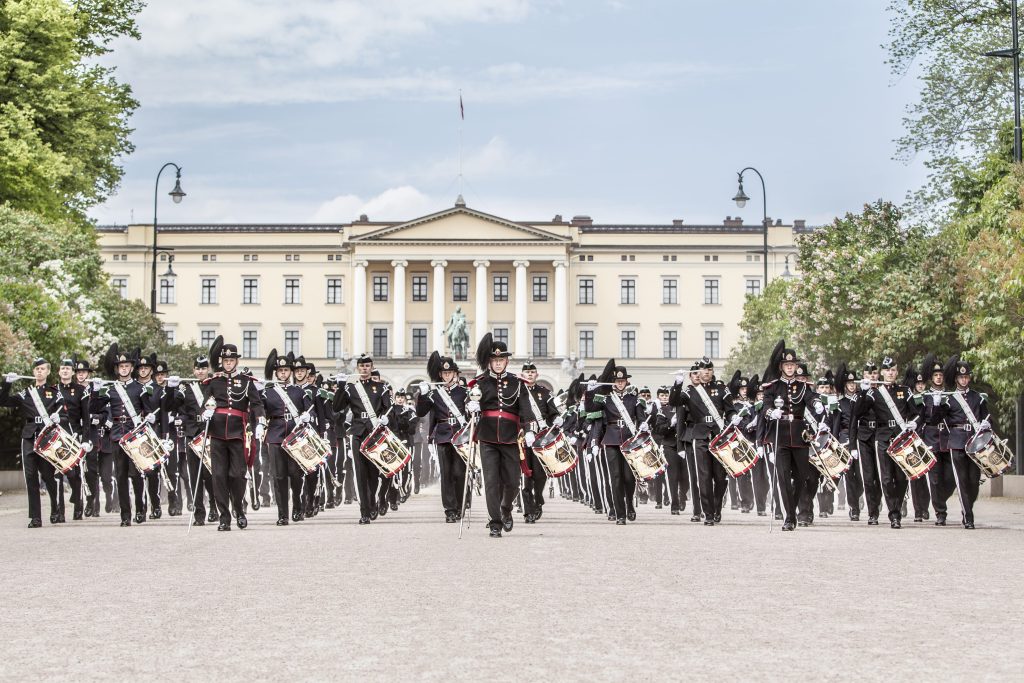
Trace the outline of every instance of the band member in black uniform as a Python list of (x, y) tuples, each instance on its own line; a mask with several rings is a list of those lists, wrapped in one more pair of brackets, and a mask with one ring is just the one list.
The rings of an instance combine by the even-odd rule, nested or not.
[[(742, 419), (737, 426), (740, 433), (752, 443), (756, 443), (754, 435), (757, 423), (760, 419), (758, 412), (750, 395), (751, 389), (749, 378), (743, 377), (740, 370), (736, 370), (727, 387), (733, 402), (734, 413)], [(739, 511), (744, 514), (748, 514), (755, 506), (755, 500), (753, 482), (754, 473), (753, 469), (735, 479), (739, 505)]]
[(979, 431), (991, 429), (987, 396), (969, 387), (973, 377), (971, 365), (954, 357), (946, 376), (951, 379), (954, 393), (949, 400), (946, 421), (949, 433), (949, 445), (956, 484), (963, 510), (962, 522), (965, 529), (975, 529), (973, 507), (977, 499), (982, 476), (980, 468), (967, 454), (965, 449), (971, 438)]
[[(75, 376), (75, 361), (71, 359), (62, 359), (58, 371), (58, 380), (57, 387), (63, 399), (60, 411), (60, 424), (62, 428), (88, 447), (89, 452), (93, 449), (95, 443), (85, 437), (85, 425), (87, 421), (88, 405), (86, 399), (86, 387), (78, 383)], [(73, 507), (73, 520), (79, 520), (83, 518), (84, 503), (82, 473), (85, 463), (81, 463), (64, 474), (71, 486), (71, 500)], [(63, 492), (63, 478), (58, 477), (58, 514), (63, 518), (65, 514), (65, 504)]]
[(710, 526), (721, 522), (721, 509), (727, 487), (727, 474), (722, 466), (709, 452), (709, 442), (723, 431), (727, 424), (739, 424), (743, 419), (735, 414), (735, 409), (728, 390), (723, 383), (714, 378), (713, 365), (709, 359), (704, 358), (696, 364), (700, 372), (696, 383), (684, 387), (682, 372), (677, 373), (669, 400), (670, 405), (684, 409), (683, 413), (692, 423), (692, 454), (694, 458), (699, 479), (700, 504), (704, 517), (704, 524)]
[[(392, 431), (408, 450), (412, 457), (413, 452), (412, 438), (418, 418), (412, 406), (407, 403), (409, 396), (405, 389), (399, 388), (393, 392), (395, 401), (391, 416), (394, 427)], [(411, 458), (409, 463), (397, 476), (399, 484), (398, 488), (390, 487), (391, 494), (389, 501), (392, 510), (398, 510), (398, 505), (405, 502), (412, 490), (412, 483), (414, 458)]]
[[(674, 406), (676, 411), (678, 443), (677, 451), (685, 462), (689, 480), (690, 498), (693, 502), (693, 513), (690, 519), (691, 523), (700, 523), (704, 517), (701, 509), (699, 480), (695, 458), (693, 454), (693, 437), (694, 425), (692, 417), (683, 405)], [(701, 372), (698, 362), (694, 362), (689, 369), (688, 374), (690, 385), (694, 385), (700, 382)], [(681, 371), (676, 374), (677, 379), (683, 373)]]
[(843, 476), (848, 506), (848, 516), (851, 521), (859, 521), (861, 500), (864, 490), (858, 451), (858, 444), (851, 440), (851, 429), (854, 419), (854, 409), (858, 399), (858, 379), (855, 372), (847, 369), (845, 362), (840, 367), (835, 377), (835, 391), (840, 397), (838, 401), (836, 440), (849, 450), (854, 459), (850, 467)]
[(858, 417), (875, 420), (875, 444), (873, 453), (861, 454), (865, 460), (874, 455), (880, 474), (882, 489), (886, 502), (891, 528), (901, 529), (901, 509), (907, 490), (908, 481), (906, 475), (887, 453), (888, 445), (905, 429), (916, 430), (916, 409), (912, 401), (911, 389), (897, 382), (898, 368), (896, 361), (887, 355), (881, 364), (883, 382), (874, 385), (862, 380), (861, 389), (863, 393), (858, 404)]
[[(515, 374), (506, 371), (510, 355), (504, 342), (494, 341), (491, 333), (485, 333), (478, 346), (475, 359), (483, 373), (475, 378), (474, 384), (481, 392), (480, 401), (467, 401), (468, 412), (480, 412), (476, 433), (485, 483), (485, 492), (491, 537), (501, 537), (502, 529), (509, 532), (513, 529), (512, 506), (519, 491), (520, 477), (520, 458), (518, 439), (521, 427), (537, 420), (531, 409), (525, 385)], [(524, 446), (532, 446), (536, 434), (527, 430), (524, 437)]]
[[(203, 418), (205, 398), (204, 391), (205, 382), (209, 377), (210, 364), (207, 356), (199, 356), (194, 361), (193, 373), (198, 382), (181, 382), (176, 378), (169, 378), (168, 385), (176, 382), (177, 388), (169, 395), (170, 409), (176, 412), (182, 422), (185, 444), (185, 464), (183, 468), (187, 474), (187, 485), (189, 497), (195, 490), (195, 496), (192, 502), (195, 525), (202, 526), (207, 522), (217, 521), (216, 502), (213, 491), (212, 474), (202, 463), (199, 457), (188, 445), (204, 432), (206, 423)], [(210, 503), (209, 518), (204, 502), (204, 488), (208, 495)]]
[[(162, 424), (165, 415), (161, 408), (162, 400), (162, 388), (158, 387), (153, 377), (153, 372), (157, 361), (156, 353), (144, 355), (138, 358), (135, 371), (135, 379), (141, 385), (143, 392), (142, 397), (143, 407), (146, 415), (154, 415), (152, 424), (155, 433), (160, 437)], [(162, 515), (162, 510), (160, 502), (160, 472), (156, 468), (145, 474), (146, 486), (149, 510), (149, 519), (159, 519)]]
[(120, 440), (146, 419), (142, 398), (143, 388), (133, 377), (138, 357), (137, 352), (130, 353), (120, 350), (116, 343), (111, 345), (104, 359), (104, 371), (116, 380), (102, 390), (107, 400), (106, 424), (110, 431), (111, 449), (113, 453), (122, 527), (131, 527), (132, 511), (132, 493), (134, 493), (136, 524), (145, 522), (144, 478), (131, 459), (120, 445)]
[(777, 451), (775, 455), (775, 463), (780, 496), (785, 512), (783, 531), (792, 531), (796, 528), (798, 503), (808, 482), (812, 480), (812, 467), (808, 460), (808, 445), (803, 435), (807, 425), (804, 419), (806, 411), (812, 411), (819, 422), (819, 429), (828, 427), (827, 421), (821, 419), (825, 409), (808, 385), (796, 376), (799, 359), (794, 350), (785, 348), (784, 342), (780, 341), (773, 353), (764, 377), (771, 380), (764, 385), (762, 417), (767, 427), (763, 433), (764, 440), (774, 448), (777, 438)]
[[(521, 377), (525, 380), (525, 387), (532, 399), (531, 407), (536, 419), (525, 427), (528, 432), (538, 433), (552, 426), (561, 426), (563, 421), (554, 404), (551, 392), (536, 383), (538, 372), (534, 362), (527, 362), (522, 367)], [(531, 474), (523, 478), (524, 519), (526, 523), (534, 523), (541, 517), (544, 503), (544, 490), (548, 479), (546, 473), (531, 447), (524, 447), (526, 466)]]
[(47, 383), (51, 365), (44, 359), (38, 358), (34, 361), (32, 372), (34, 379), (34, 385), (12, 395), (12, 386), (20, 377), (15, 373), (7, 373), (0, 388), (0, 406), (19, 409), (24, 420), (21, 432), (21, 448), (20, 452), (28, 494), (29, 528), (42, 527), (39, 480), (41, 476), (50, 499), (50, 524), (64, 523), (58, 508), (56, 471), (53, 465), (34, 450), (35, 439), (44, 428), (52, 424), (58, 424), (61, 418), (59, 412), (62, 406), (62, 396), (55, 386)]
[(420, 383), (415, 412), (421, 419), (429, 418), (433, 425), (429, 439), (436, 449), (440, 475), (441, 498), (446, 523), (455, 523), (459, 518), (463, 505), (464, 483), (466, 464), (452, 446), (453, 435), (467, 425), (469, 417), (466, 412), (467, 389), (458, 383), (458, 366), (452, 358), (440, 356), (435, 350), (427, 361), (427, 373), (433, 385), (426, 382)]
[(309, 411), (313, 404), (310, 394), (291, 382), (293, 357), (289, 356), (279, 356), (274, 348), (268, 357), (265, 368), (265, 375), (269, 381), (263, 392), (264, 405), (268, 423), (266, 441), (271, 468), (275, 474), (275, 496), (278, 512), (277, 526), (284, 526), (289, 524), (289, 493), (292, 501), (291, 521), (299, 522), (304, 518), (302, 495), (305, 473), (299, 464), (281, 447), (285, 437), (301, 424), (309, 423), (312, 418)]
[(611, 376), (611, 388), (604, 382), (602, 387), (596, 380), (588, 381), (586, 398), (588, 409), (600, 409), (603, 415), (604, 433), (601, 441), (610, 477), (611, 499), (610, 507), (614, 510), (616, 525), (625, 525), (627, 518), (632, 522), (636, 516), (633, 501), (636, 485), (635, 475), (622, 454), (621, 444), (642, 431), (651, 431), (646, 404), (628, 387), (630, 375), (625, 367), (614, 365), (614, 359), (608, 362), (613, 369), (609, 374), (607, 365), (602, 377)]
[[(838, 432), (838, 402), (833, 395), (834, 376), (830, 369), (824, 376), (818, 378), (816, 382), (816, 391), (825, 410), (820, 419), (828, 423), (828, 432), (835, 436)], [(822, 475), (816, 471), (818, 483), (817, 497), (819, 516), (826, 518), (834, 514), (835, 492)], [(836, 490), (839, 490), (840, 483), (836, 483)], [(808, 518), (813, 520), (813, 513)]]
[[(592, 506), (596, 514), (604, 514), (607, 507), (608, 520), (614, 520), (614, 509), (608, 505), (610, 501), (610, 491), (603, 453), (600, 445), (604, 432), (603, 409), (599, 406), (587, 406), (584, 383), (584, 396), (580, 398), (582, 423), (579, 429), (583, 432), (582, 456), (586, 465), (591, 485)], [(596, 375), (591, 375), (590, 380), (597, 381)]]
[[(75, 381), (85, 388), (85, 397), (82, 402), (83, 439), (94, 446), (85, 456), (85, 486), (86, 494), (85, 517), (98, 517), (100, 506), (101, 478), (101, 455), (106, 429), (104, 425), (104, 410), (106, 399), (99, 395), (99, 387), (91, 381), (92, 368), (88, 360), (74, 360)], [(112, 489), (111, 483), (104, 477), (101, 487), (106, 491), (108, 511)], [(109, 444), (105, 449), (109, 461)]]
[(861, 410), (861, 404), (871, 383), (879, 381), (879, 368), (874, 362), (869, 361), (864, 367), (861, 383), (858, 393), (858, 400), (854, 410), (855, 419), (851, 431), (851, 452), (857, 459), (861, 472), (861, 476), (868, 515), (868, 525), (877, 525), (881, 507), (882, 489), (880, 474), (878, 470), (874, 444), (877, 424), (873, 415)]
[(264, 406), (254, 378), (237, 371), (240, 355), (235, 344), (225, 344), (219, 336), (211, 348), (210, 356), (215, 374), (204, 383), (204, 399), (214, 398), (216, 408), (207, 407), (202, 415), (204, 421), (209, 421), (209, 432), (214, 492), (219, 515), (218, 531), (229, 531), (231, 527), (231, 507), (235, 510), (237, 527), (242, 530), (248, 526), (243, 503), (247, 481), (248, 465), (255, 453), (248, 453), (247, 430), (250, 410), (257, 420), (253, 433), (257, 441), (262, 441), (267, 433)]
[[(357, 361), (357, 376), (350, 381), (343, 375), (338, 375), (339, 387), (333, 399), (334, 412), (342, 413), (350, 409), (352, 413), (352, 422), (349, 430), (354, 451), (355, 481), (360, 508), (359, 524), (368, 524), (377, 518), (378, 512), (376, 492), (380, 478), (376, 466), (361, 452), (361, 442), (380, 424), (387, 425), (389, 419), (387, 414), (393, 403), (392, 393), (384, 383), (371, 378), (373, 358), (364, 354)], [(391, 483), (386, 481), (385, 486)]]
[[(666, 386), (662, 386), (657, 389), (657, 411), (652, 432), (656, 440), (661, 446), (669, 467), (664, 475), (672, 515), (679, 515), (685, 508), (689, 483), (689, 478), (686, 465), (678, 450), (677, 408), (669, 405), (670, 388)], [(656, 507), (660, 507), (660, 502)]]
[(921, 372), (928, 384), (922, 395), (919, 432), (922, 439), (935, 455), (935, 464), (927, 475), (932, 504), (936, 515), (935, 526), (946, 526), (948, 499), (957, 491), (948, 441), (948, 431), (946, 421), (949, 411), (949, 398), (945, 393), (945, 378), (943, 364), (937, 360), (934, 354), (928, 354), (922, 362)]
[[(925, 392), (929, 383), (922, 370), (916, 369), (911, 366), (906, 372), (904, 384), (912, 390), (912, 400), (920, 417), (917, 429), (919, 436), (924, 440), (925, 422), (924, 415), (926, 404)], [(923, 476), (909, 482), (910, 496), (914, 511), (914, 523), (921, 523), (929, 518), (929, 507), (931, 503), (930, 481), (928, 476)]]

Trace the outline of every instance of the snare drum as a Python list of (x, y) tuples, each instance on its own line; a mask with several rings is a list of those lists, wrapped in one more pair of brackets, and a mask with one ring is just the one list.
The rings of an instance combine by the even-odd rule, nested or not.
[(402, 470), (411, 458), (411, 453), (386, 425), (380, 424), (361, 442), (361, 451), (365, 457), (371, 461), (385, 477), (390, 478)]
[(189, 442), (189, 447), (199, 458), (203, 465), (212, 475), (212, 463), (210, 455), (210, 439), (201, 433)]
[(532, 447), (532, 451), (549, 477), (558, 478), (570, 472), (576, 467), (578, 460), (577, 454), (570, 444), (559, 427), (552, 427), (538, 433)]
[(281, 446), (306, 474), (316, 471), (321, 464), (326, 462), (331, 453), (329, 443), (318, 434), (309, 424), (301, 424), (283, 439)]
[(730, 425), (710, 442), (708, 447), (709, 451), (732, 477), (738, 478), (753, 468), (759, 458), (755, 448), (739, 431), (735, 425)]
[(470, 437), (471, 425), (468, 423), (452, 435), (451, 445), (454, 449), (468, 466), (472, 453), (472, 443)]
[(85, 450), (73, 435), (67, 432), (58, 424), (52, 424), (43, 429), (34, 442), (34, 450), (63, 474), (77, 466), (85, 454)]
[(833, 482), (838, 481), (843, 474), (852, 466), (852, 454), (829, 432), (823, 432), (817, 436), (811, 444), (808, 455), (809, 462), (825, 477)]
[(965, 452), (978, 466), (987, 478), (995, 478), (1007, 471), (1012, 466), (1013, 455), (1004, 441), (995, 435), (989, 428), (978, 432), (966, 444)]
[(639, 432), (621, 444), (620, 449), (626, 461), (634, 473), (637, 479), (644, 480), (651, 480), (659, 474), (667, 470), (667, 461), (662, 451), (649, 432)]
[(915, 431), (907, 430), (895, 437), (887, 449), (887, 453), (905, 473), (910, 480), (914, 480), (926, 475), (929, 470), (935, 466), (936, 460), (934, 454)]
[(119, 444), (141, 473), (147, 473), (153, 471), (160, 465), (167, 461), (169, 454), (166, 450), (163, 443), (159, 440), (149, 423), (143, 422), (119, 440)]

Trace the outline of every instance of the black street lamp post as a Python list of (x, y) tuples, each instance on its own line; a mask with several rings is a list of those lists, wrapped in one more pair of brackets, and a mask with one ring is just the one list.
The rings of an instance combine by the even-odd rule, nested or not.
[(1022, 139), (1020, 97), (1020, 55), (1018, 33), (1018, 0), (1011, 0), (1011, 14), (1012, 48), (996, 50), (984, 53), (984, 56), (1004, 58), (1013, 59), (1014, 126), (1014, 161), (1018, 163), (1022, 162)]
[(743, 186), (743, 174), (747, 171), (752, 171), (757, 174), (761, 182), (762, 187), (763, 209), (763, 257), (764, 288), (766, 289), (768, 284), (768, 228), (767, 203), (764, 178), (760, 172), (755, 168), (751, 167), (746, 167), (738, 173), (738, 189), (737, 193), (733, 199), (739, 209), (744, 207), (750, 198), (745, 194)]
[(179, 203), (187, 194), (182, 190), (180, 182), (181, 167), (171, 161), (162, 166), (157, 175), (154, 190), (154, 209), (152, 255), (152, 278), (151, 301), (151, 313), (156, 315), (157, 295), (157, 266), (158, 250), (157, 241), (158, 225), (157, 216), (159, 183), (162, 172), (172, 165), (176, 170), (176, 180), (174, 188), (169, 194), (175, 203)]

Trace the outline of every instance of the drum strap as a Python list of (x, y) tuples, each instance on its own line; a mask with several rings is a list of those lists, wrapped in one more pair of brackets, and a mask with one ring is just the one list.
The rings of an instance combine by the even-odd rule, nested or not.
[(116, 392), (117, 392), (133, 422), (134, 427), (140, 425), (140, 419), (138, 414), (124, 387), (124, 384), (119, 381), (115, 381), (114, 386)]
[(459, 422), (460, 428), (465, 426), (466, 420), (462, 412), (458, 409), (446, 388), (438, 386), (437, 390), (442, 400), (448, 409), (450, 414), (454, 415)]
[(956, 400), (968, 418), (974, 429), (975, 433), (980, 432), (979, 425), (980, 424), (969, 405), (966, 401), (964, 393), (956, 390), (953, 394), (954, 400)]
[(199, 409), (201, 411), (203, 410), (204, 406), (202, 391), (198, 385), (198, 383), (190, 383), (189, 387), (190, 386)]
[(40, 417), (48, 421), (49, 419), (49, 415), (42, 401), (37, 388), (33, 386), (27, 392), (31, 398), (37, 412)]
[(720, 430), (724, 429), (724, 422), (720, 414), (714, 405), (703, 386), (699, 384), (696, 386), (696, 390), (707, 410), (709, 414), (714, 420)]
[(622, 419), (633, 435), (637, 435), (637, 429), (632, 418), (628, 413), (620, 396), (613, 390), (610, 395), (612, 401), (615, 405)]
[(813, 411), (804, 411), (804, 419), (813, 432), (818, 432), (819, 422), (815, 419), (811, 413)]
[(540, 428), (541, 431), (547, 428), (546, 421), (541, 416), (542, 414), (528, 385), (526, 391), (532, 411)]
[(361, 381), (357, 380), (353, 385), (366, 413), (375, 421), (377, 416), (370, 402), (369, 398)]
[(888, 391), (887, 387), (879, 384), (878, 389), (884, 400), (894, 419), (902, 431), (906, 431), (907, 424), (902, 415), (896, 406), (891, 396)]
[(273, 388), (280, 397), (290, 415), (290, 419), (294, 421), (299, 414), (299, 411), (284, 389), (282, 388), (280, 384), (274, 384)]

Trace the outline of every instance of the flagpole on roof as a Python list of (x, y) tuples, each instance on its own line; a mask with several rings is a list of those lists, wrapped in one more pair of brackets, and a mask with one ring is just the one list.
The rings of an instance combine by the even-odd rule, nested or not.
[(459, 196), (463, 196), (463, 133), (464, 111), (461, 87), (459, 93), (460, 118), (459, 135), (459, 171), (458, 175), (459, 185)]

